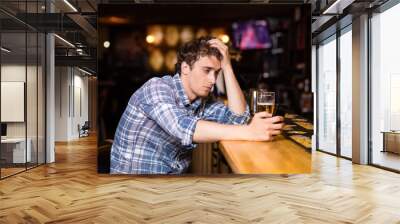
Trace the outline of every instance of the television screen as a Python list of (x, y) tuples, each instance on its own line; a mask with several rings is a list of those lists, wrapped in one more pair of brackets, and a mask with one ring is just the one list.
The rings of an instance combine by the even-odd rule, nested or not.
[(264, 49), (272, 47), (271, 39), (269, 34), (267, 21), (263, 20), (250, 20), (248, 21), (240, 22), (236, 22), (232, 24), (234, 40), (235, 47), (242, 50), (253, 49)]

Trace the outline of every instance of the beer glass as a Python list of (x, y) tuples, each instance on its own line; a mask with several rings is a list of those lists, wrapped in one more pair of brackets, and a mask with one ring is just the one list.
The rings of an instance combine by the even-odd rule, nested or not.
[(257, 112), (260, 112), (265, 111), (271, 114), (273, 114), (275, 109), (275, 92), (269, 92), (265, 90), (260, 89), (257, 93)]

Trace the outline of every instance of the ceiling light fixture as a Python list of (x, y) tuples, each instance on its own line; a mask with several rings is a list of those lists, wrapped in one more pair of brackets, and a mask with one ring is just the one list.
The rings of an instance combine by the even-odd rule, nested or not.
[(92, 74), (85, 70), (78, 67), (78, 71), (79, 70), (84, 73), (90, 76), (92, 75)]
[(12, 51), (6, 48), (2, 47), (1, 46), (1, 51), (3, 51), (7, 53), (10, 53)]
[(329, 14), (342, 14), (344, 9), (353, 3), (356, 0), (337, 0), (331, 4), (328, 8), (324, 10), (322, 14), (326, 15)]
[(75, 48), (75, 45), (74, 45), (65, 39), (60, 36), (56, 34), (53, 35), (68, 45), (73, 48)]
[(63, 0), (65, 4), (67, 4), (74, 12), (78, 12), (78, 10), (67, 0)]

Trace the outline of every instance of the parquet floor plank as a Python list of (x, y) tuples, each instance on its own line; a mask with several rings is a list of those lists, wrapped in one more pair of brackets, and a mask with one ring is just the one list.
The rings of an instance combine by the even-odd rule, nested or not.
[(0, 181), (0, 223), (174, 223), (375, 223), (400, 223), (400, 175), (372, 167), (353, 164), (349, 161), (318, 152), (313, 154), (313, 173), (301, 175), (243, 175), (203, 177), (205, 176), (140, 177), (96, 174), (96, 138), (88, 137), (75, 142), (56, 144), (56, 163), (42, 166)]

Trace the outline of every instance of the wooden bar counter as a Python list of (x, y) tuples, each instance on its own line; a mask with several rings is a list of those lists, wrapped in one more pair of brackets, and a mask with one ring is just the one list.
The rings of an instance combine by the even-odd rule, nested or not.
[(308, 150), (298, 145), (292, 141), (281, 135), (280, 136), (276, 136), (274, 140), (269, 142), (243, 141), (222, 141), (219, 143), (220, 149), (234, 173), (241, 174), (288, 174), (311, 173), (311, 150)]

